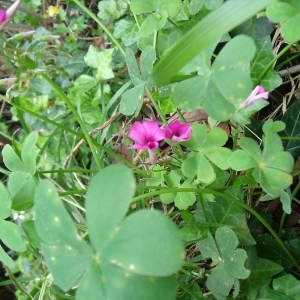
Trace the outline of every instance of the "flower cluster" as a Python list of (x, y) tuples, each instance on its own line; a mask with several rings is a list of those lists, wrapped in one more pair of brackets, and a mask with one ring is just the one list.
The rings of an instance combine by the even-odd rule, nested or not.
[(157, 123), (153, 121), (146, 121), (142, 122), (134, 122), (129, 132), (129, 136), (132, 140), (136, 142), (131, 148), (140, 150), (144, 149), (148, 149), (149, 154), (151, 162), (155, 162), (155, 151), (158, 147), (161, 140), (165, 139), (169, 139), (174, 143), (178, 143), (182, 141), (186, 141), (190, 139), (190, 136), (192, 128), (190, 125), (181, 123), (177, 121), (171, 123), (161, 129)]

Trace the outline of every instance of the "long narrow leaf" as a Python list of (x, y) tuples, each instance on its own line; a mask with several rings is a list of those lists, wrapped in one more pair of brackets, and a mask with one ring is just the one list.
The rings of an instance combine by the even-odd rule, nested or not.
[(212, 12), (203, 19), (176, 43), (160, 61), (153, 70), (152, 75), (153, 79), (157, 86), (161, 86), (167, 83), (169, 79), (191, 60), (199, 53), (225, 34), (263, 9), (269, 4), (276, 1), (274, 0), (253, 0), (249, 1), (233, 0), (228, 1), (218, 9)]

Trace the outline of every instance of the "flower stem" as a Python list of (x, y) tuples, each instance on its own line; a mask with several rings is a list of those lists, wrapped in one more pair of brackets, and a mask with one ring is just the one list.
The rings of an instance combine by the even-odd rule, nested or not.
[(159, 115), (161, 119), (164, 124), (165, 125), (169, 124), (168, 123), (166, 119), (159, 106), (153, 97), (151, 93), (151, 92), (148, 87), (145, 86), (145, 91), (146, 89), (147, 94), (150, 99), (152, 103), (152, 104)]

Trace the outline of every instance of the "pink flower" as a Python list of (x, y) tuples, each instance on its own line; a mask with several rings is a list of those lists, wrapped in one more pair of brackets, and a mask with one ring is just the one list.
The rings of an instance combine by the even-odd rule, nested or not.
[(2, 26), (2, 25), (6, 23), (14, 14), (18, 8), (21, 2), (21, 0), (16, 0), (7, 10), (7, 11), (0, 9), (0, 30)]
[(143, 122), (134, 122), (129, 132), (129, 137), (137, 143), (130, 148), (139, 149), (150, 149), (148, 150), (153, 151), (158, 147), (159, 143), (158, 142), (164, 139), (165, 135), (163, 131), (159, 128), (159, 126), (156, 122), (150, 121), (147, 121)]
[(268, 99), (269, 93), (268, 91), (267, 93), (263, 87), (258, 85), (251, 93), (247, 99), (243, 102), (241, 106), (244, 108), (247, 107), (257, 100), (262, 98), (267, 99)]
[(0, 24), (2, 24), (6, 22), (9, 18), (9, 17), (6, 11), (0, 9)]
[(192, 126), (189, 125), (184, 123), (181, 123), (177, 120), (173, 122), (164, 127), (165, 134), (165, 138), (168, 139), (172, 140), (175, 144), (176, 143), (183, 141), (186, 141), (190, 139), (191, 129), (192, 131)]

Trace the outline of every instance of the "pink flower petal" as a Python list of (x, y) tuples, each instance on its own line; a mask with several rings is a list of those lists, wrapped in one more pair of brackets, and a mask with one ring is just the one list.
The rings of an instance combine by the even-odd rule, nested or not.
[(143, 149), (147, 148), (152, 151), (156, 149), (158, 146), (158, 141), (159, 141), (165, 138), (165, 134), (164, 133), (159, 127), (157, 123), (152, 121), (147, 121), (143, 122), (134, 122), (130, 131), (129, 132), (129, 137), (137, 143), (130, 148), (141, 149)]
[(267, 99), (268, 99), (269, 93), (270, 92), (266, 92), (264, 88), (261, 86), (256, 86), (254, 90), (251, 93), (247, 99), (243, 102), (241, 106), (245, 108), (246, 107), (250, 105), (257, 100), (262, 98)]
[(0, 9), (0, 24), (1, 24), (7, 21), (9, 17), (6, 11)]
[(166, 138), (171, 140), (176, 143), (183, 141), (189, 140), (190, 139), (190, 135), (192, 128), (191, 126), (187, 124), (181, 123), (177, 120), (173, 122), (164, 127), (165, 132), (165, 136)]

